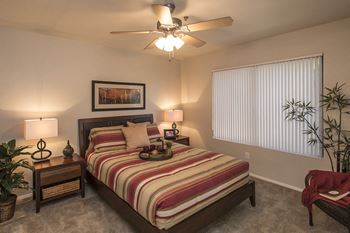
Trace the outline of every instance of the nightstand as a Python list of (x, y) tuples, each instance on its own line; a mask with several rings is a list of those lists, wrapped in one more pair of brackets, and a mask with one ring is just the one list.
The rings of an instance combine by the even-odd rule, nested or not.
[(34, 169), (33, 174), (33, 198), (36, 202), (36, 212), (38, 213), (42, 204), (58, 198), (64, 197), (73, 194), (80, 193), (82, 198), (85, 196), (85, 187), (84, 183), (85, 173), (85, 165), (83, 158), (75, 154), (71, 159), (66, 159), (62, 156), (54, 157), (47, 161), (40, 163), (33, 164)]
[(190, 144), (190, 138), (187, 136), (178, 135), (176, 138), (177, 139), (167, 139), (168, 141), (172, 141), (177, 143), (189, 146)]

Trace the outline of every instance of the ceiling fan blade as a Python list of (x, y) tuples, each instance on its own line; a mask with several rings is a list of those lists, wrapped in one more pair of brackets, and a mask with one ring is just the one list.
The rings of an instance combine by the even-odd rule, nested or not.
[(153, 40), (143, 49), (147, 50), (145, 49), (151, 49), (156, 48), (155, 42), (159, 39), (157, 38)]
[(233, 22), (233, 19), (229, 16), (227, 17), (226, 17), (204, 21), (196, 23), (185, 25), (185, 31), (187, 28), (188, 32), (200, 31), (213, 29), (221, 27), (231, 26)]
[(154, 30), (144, 30), (142, 31), (113, 31), (109, 33), (112, 34), (137, 34), (135, 35), (140, 34), (155, 34), (162, 33), (162, 32)]
[(167, 25), (173, 25), (173, 22), (171, 12), (169, 8), (169, 7), (159, 4), (154, 4), (153, 3), (152, 8), (154, 12), (157, 16), (158, 17), (158, 21), (162, 24)]
[(184, 42), (186, 44), (188, 44), (198, 48), (203, 46), (207, 43), (206, 42), (199, 39), (193, 36), (187, 35), (186, 35), (181, 38)]

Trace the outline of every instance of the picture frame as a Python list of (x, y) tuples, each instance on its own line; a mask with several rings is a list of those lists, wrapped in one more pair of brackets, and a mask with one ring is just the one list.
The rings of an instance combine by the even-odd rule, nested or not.
[(146, 85), (143, 83), (114, 82), (110, 81), (102, 81), (92, 80), (92, 111), (111, 111), (130, 110), (145, 109), (146, 95)]
[(176, 133), (175, 129), (164, 129), (164, 139), (176, 139)]

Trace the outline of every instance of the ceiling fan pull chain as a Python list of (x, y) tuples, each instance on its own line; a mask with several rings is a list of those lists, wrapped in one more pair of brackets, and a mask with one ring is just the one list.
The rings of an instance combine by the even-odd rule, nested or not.
[(174, 60), (174, 49), (173, 51), (169, 51), (168, 54), (168, 61), (171, 62), (172, 60), (173, 58)]

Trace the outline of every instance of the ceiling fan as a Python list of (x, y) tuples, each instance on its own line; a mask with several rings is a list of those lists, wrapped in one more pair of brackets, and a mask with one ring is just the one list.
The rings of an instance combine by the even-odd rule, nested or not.
[[(192, 32), (208, 30), (215, 29), (220, 27), (231, 26), (233, 22), (233, 20), (230, 16), (194, 23), (183, 25), (182, 20), (178, 18), (171, 16), (175, 8), (175, 4), (171, 3), (165, 4), (152, 4), (153, 13), (154, 12), (158, 18), (157, 26), (157, 30), (128, 31), (113, 31), (109, 33), (116, 35), (123, 34), (158, 34), (160, 37), (153, 40), (143, 49), (150, 49), (157, 48), (161, 50), (165, 51), (169, 53), (169, 60), (174, 57), (174, 49), (180, 49), (185, 43), (197, 48), (201, 47), (206, 44), (206, 42), (188, 34)], [(189, 18), (185, 15), (184, 19), (185, 21)]]

